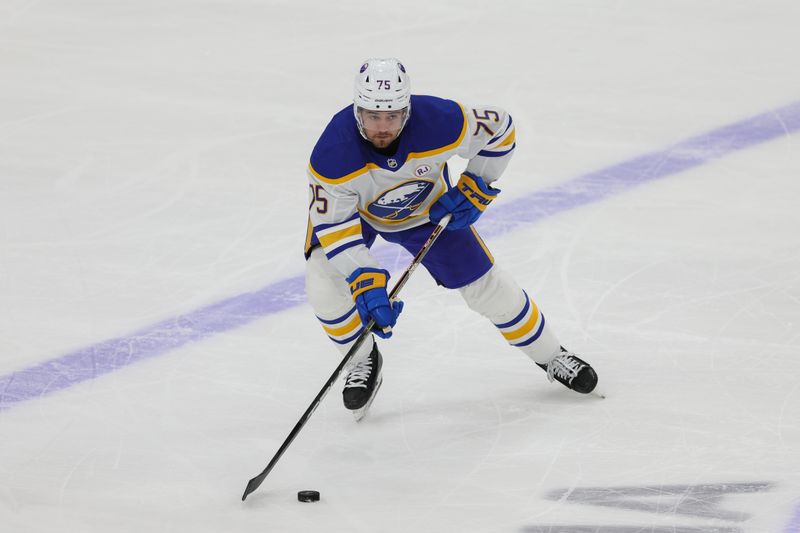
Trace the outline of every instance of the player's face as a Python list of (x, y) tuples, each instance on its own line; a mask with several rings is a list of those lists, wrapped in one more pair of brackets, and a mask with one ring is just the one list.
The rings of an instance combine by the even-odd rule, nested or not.
[(384, 148), (397, 138), (403, 125), (403, 121), (406, 110), (390, 111), (373, 111), (361, 109), (359, 114), (364, 132), (368, 140), (377, 148)]

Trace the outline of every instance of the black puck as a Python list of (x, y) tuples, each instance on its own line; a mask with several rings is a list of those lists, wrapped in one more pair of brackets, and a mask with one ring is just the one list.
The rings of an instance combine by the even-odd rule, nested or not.
[(320, 494), (318, 491), (310, 490), (302, 490), (304, 491), (299, 491), (297, 495), (298, 501), (303, 502), (316, 502), (320, 500)]

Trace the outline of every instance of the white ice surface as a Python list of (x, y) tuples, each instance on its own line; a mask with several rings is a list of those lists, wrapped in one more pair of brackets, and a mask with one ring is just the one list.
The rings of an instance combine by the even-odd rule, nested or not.
[[(541, 525), (584, 525), (602, 533), (627, 525), (648, 531), (798, 532), (800, 516), (800, 133), (794, 133), (489, 240), (495, 257), (541, 305), (563, 342), (596, 365), (607, 400), (581, 397), (555, 385), (453, 294), (438, 288), (421, 270), (404, 291), (407, 306), (391, 342), (384, 343), (385, 383), (368, 419), (356, 426), (334, 389), (259, 491), (241, 503), (245, 482), (263, 468), (339, 360), (306, 304), (0, 412), (0, 530), (9, 532), (526, 531), (568, 531)], [(794, 1), (558, 1), (399, 3), (222, 0), (117, 2), (1, 0), (0, 20), (0, 375), (6, 375), (237, 294), (302, 274), (306, 200), (304, 169), (312, 146), (331, 114), (349, 102), (353, 70), (369, 55), (397, 55), (409, 67), (416, 92), (502, 106), (513, 112), (519, 143), (493, 211), (509, 200), (800, 99), (800, 4)], [(555, 490), (771, 482), (770, 490), (707, 501), (712, 518), (675, 513), (674, 498), (656, 494), (660, 513), (548, 499)], [(294, 499), (298, 489), (320, 489), (323, 501), (312, 505)], [(748, 520), (725, 520), (715, 510), (742, 511)]]

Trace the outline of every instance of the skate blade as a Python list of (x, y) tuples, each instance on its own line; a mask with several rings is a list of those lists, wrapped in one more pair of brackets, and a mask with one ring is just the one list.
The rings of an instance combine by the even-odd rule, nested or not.
[(365, 418), (371, 405), (376, 397), (382, 383), (382, 375), (381, 375), (376, 386), (374, 391), (371, 397), (366, 404), (362, 408), (358, 409), (352, 411), (355, 421), (359, 422)]

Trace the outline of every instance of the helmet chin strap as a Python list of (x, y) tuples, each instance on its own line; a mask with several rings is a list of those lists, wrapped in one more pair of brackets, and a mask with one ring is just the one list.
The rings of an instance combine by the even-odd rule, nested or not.
[(355, 114), (358, 130), (361, 135), (365, 140), (369, 141), (369, 140), (364, 130), (362, 122), (359, 116), (358, 115), (358, 111), (356, 110)]

